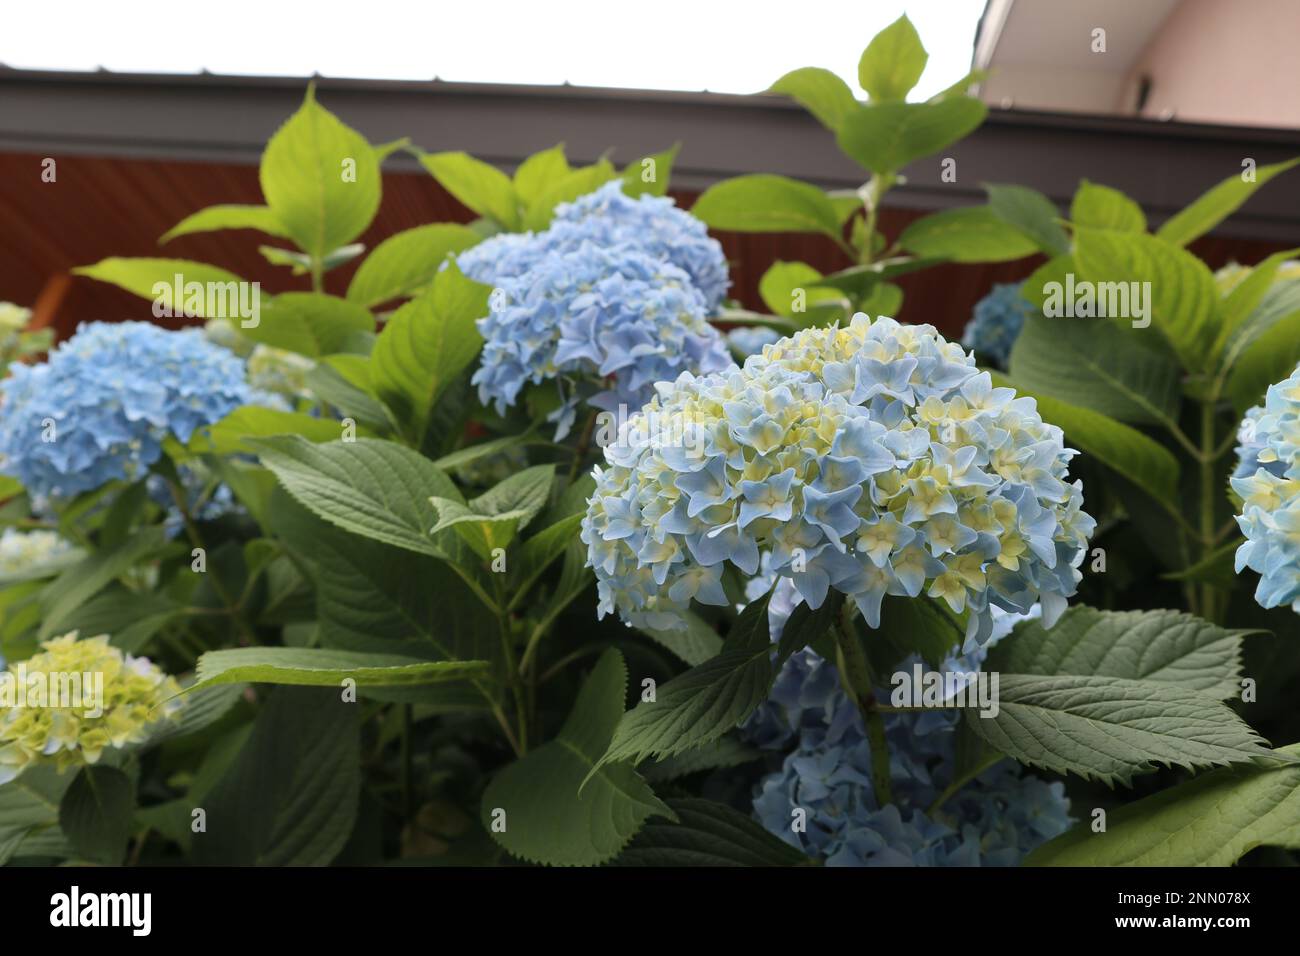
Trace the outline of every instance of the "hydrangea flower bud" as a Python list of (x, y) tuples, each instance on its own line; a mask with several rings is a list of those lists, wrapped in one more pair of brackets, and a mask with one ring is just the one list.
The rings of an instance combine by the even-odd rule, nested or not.
[[(8, 706), (0, 710), (0, 784), (8, 782), (36, 763), (50, 763), (61, 772), (76, 766), (98, 763), (106, 749), (123, 749), (146, 740), (160, 721), (175, 720), (182, 706), (179, 685), (147, 659), (134, 657), (111, 645), (106, 634), (81, 640), (76, 631), (42, 643), (43, 650), (24, 662), (9, 664), (6, 693)], [(58, 696), (67, 679), (75, 675), (81, 680), (82, 699), (66, 700)], [(16, 703), (17, 681), (26, 681), (23, 704)], [(31, 688), (38, 685), (47, 688), (43, 700), (35, 700)], [(103, 693), (90, 694), (87, 679)]]
[(1238, 463), (1230, 484), (1243, 503), (1237, 522), (1247, 540), (1236, 551), (1236, 572), (1248, 567), (1261, 575), (1255, 595), (1257, 601), (1265, 609), (1289, 604), (1295, 612), (1300, 613), (1300, 365), (1288, 378), (1269, 387), (1264, 406), (1250, 409), (1239, 430)]
[(957, 612), (970, 611), (967, 640), (981, 643), (992, 630), (992, 607), (1024, 613), (1040, 601), (1049, 627), (1075, 591), (1093, 519), (1082, 511), (1082, 482), (1068, 482), (1068, 462), (1075, 452), (1063, 446), (1061, 429), (1042, 422), (1033, 399), (993, 385), (968, 354), (930, 328), (857, 315), (847, 327), (807, 329), (767, 347), (739, 368), (700, 377), (687, 373), (657, 387), (659, 394), (609, 442), (580, 533), (597, 577), (601, 615), (617, 611), (629, 624), (654, 628), (682, 627), (689, 602), (726, 603), (718, 581), (727, 562), (749, 575), (758, 570), (761, 552), (770, 550), (774, 572), (791, 580), (804, 602), (817, 609), (833, 587), (851, 598), (874, 629), (885, 594), (941, 598)]
[(966, 324), (961, 344), (981, 356), (985, 356), (1004, 369), (1008, 366), (1011, 351), (1027, 317), (1034, 313), (1033, 306), (1021, 296), (1021, 284), (998, 284), (976, 304), (971, 320)]

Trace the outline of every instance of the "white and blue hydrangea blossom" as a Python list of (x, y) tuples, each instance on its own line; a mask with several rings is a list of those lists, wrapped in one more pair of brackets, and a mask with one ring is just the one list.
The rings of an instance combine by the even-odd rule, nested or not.
[(943, 340), (933, 328), (857, 315), (846, 328), (804, 330), (746, 360), (744, 367), (700, 378), (688, 374), (658, 387), (659, 395), (608, 444), (581, 533), (598, 579), (601, 615), (616, 612), (634, 626), (682, 627), (687, 604), (673, 591), (674, 582), (730, 563), (748, 575), (757, 571), (762, 551), (770, 552), (774, 573), (790, 580), (804, 602), (818, 608), (833, 588), (849, 596), (874, 629), (886, 595), (939, 597), (958, 612), (970, 609), (968, 643), (977, 645), (991, 633), (993, 608), (1024, 614), (1040, 602), (1049, 626), (1062, 613), (1075, 590), (1093, 520), (1082, 510), (1082, 484), (1066, 480), (1072, 450), (1063, 447), (1061, 430), (1040, 420), (1034, 400), (996, 387), (960, 347)]
[(1021, 283), (1011, 284), (998, 284), (976, 304), (971, 320), (966, 325), (962, 340), (963, 346), (991, 359), (1002, 369), (1008, 366), (1011, 352), (1027, 317), (1033, 313), (1033, 306), (1021, 295)]
[(1254, 597), (1264, 609), (1288, 605), (1300, 614), (1300, 365), (1288, 378), (1269, 387), (1264, 406), (1250, 409), (1239, 432), (1238, 464), (1230, 483), (1244, 503), (1237, 522), (1246, 538), (1236, 552), (1236, 572), (1249, 568), (1261, 576)]
[(37, 497), (68, 498), (118, 480), (135, 480), (161, 457), (163, 442), (171, 436), (184, 444), (199, 427), (211, 425), (256, 397), (246, 380), (244, 360), (206, 339), (201, 330), (168, 331), (143, 322), (96, 323), (83, 324), (75, 335), (52, 352), (46, 363), (14, 366), (11, 377), (0, 383), (0, 470), (17, 478), (28, 492)]

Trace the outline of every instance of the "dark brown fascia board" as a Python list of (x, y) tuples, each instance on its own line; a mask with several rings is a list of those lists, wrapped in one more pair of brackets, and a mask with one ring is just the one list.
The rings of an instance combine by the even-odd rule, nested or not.
[[(376, 143), (407, 137), (426, 150), (461, 149), (509, 169), (530, 153), (563, 140), (574, 161), (589, 162), (612, 148), (615, 161), (626, 162), (681, 141), (685, 145), (674, 172), (674, 186), (697, 191), (725, 177), (754, 172), (780, 173), (831, 188), (855, 188), (867, 174), (837, 151), (832, 136), (801, 108), (784, 97), (585, 88), (315, 78), (321, 102)], [(981, 128), (946, 153), (957, 161), (957, 182), (942, 183), (939, 156), (911, 166), (890, 204), (929, 210), (981, 202), (983, 182), (1020, 183), (1044, 191), (1064, 210), (1082, 177), (1118, 188), (1135, 198), (1156, 224), (1219, 181), (1240, 171), (1245, 157), (1263, 165), (1300, 154), (1300, 131), (1183, 123), (1078, 114), (993, 110)], [(306, 78), (53, 72), (0, 69), (0, 151), (255, 164), (266, 140), (301, 101)], [(1218, 230), (1221, 235), (1300, 243), (1300, 171), (1277, 179)], [(392, 169), (417, 170), (414, 159), (399, 153), (389, 160)]]

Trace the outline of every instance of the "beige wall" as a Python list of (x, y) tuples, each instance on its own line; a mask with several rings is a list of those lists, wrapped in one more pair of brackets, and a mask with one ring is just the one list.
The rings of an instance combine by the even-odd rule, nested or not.
[(1139, 77), (1146, 73), (1154, 82), (1142, 115), (1156, 117), (1168, 114), (1181, 121), (1217, 122), (1269, 127), (1300, 127), (1300, 1), (1289, 0), (1184, 0), (1161, 25), (1129, 74), (1115, 108), (1120, 114), (1133, 112)]

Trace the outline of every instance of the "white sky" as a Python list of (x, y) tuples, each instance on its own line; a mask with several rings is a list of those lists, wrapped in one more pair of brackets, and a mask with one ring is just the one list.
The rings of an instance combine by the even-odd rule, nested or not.
[(928, 68), (912, 98), (923, 98), (955, 82), (968, 71), (975, 28), (985, 0), (562, 0), (78, 0), (4, 0), (0, 20), (0, 62), (14, 68), (162, 72), (307, 76), (317, 71), (324, 76), (540, 84), (572, 83), (576, 85), (747, 93), (763, 90), (789, 69), (822, 65), (844, 76), (855, 91), (857, 58), (869, 39), (906, 9), (930, 54)]

